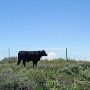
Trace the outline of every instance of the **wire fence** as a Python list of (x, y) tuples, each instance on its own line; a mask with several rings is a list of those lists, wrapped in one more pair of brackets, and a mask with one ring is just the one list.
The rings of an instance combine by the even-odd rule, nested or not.
[[(66, 59), (66, 58), (70, 59), (79, 60), (88, 60), (89, 62), (90, 58), (90, 57), (88, 53), (86, 52), (80, 51), (76, 50), (78, 51), (72, 50), (71, 50), (67, 48), (67, 50), (66, 52), (66, 48), (44, 48), (44, 49), (48, 55), (47, 57), (42, 57), (42, 59), (46, 59), (51, 60), (61, 58)], [(1, 60), (6, 57), (8, 58), (9, 57), (16, 56), (17, 58), (19, 50), (14, 50), (8, 49), (6, 50), (1, 50), (0, 53), (0, 60)], [(39, 50), (43, 50), (41, 48), (37, 49), (34, 48), (30, 51), (33, 51), (36, 50), (34, 51)], [(66, 56), (67, 54), (67, 58)]]

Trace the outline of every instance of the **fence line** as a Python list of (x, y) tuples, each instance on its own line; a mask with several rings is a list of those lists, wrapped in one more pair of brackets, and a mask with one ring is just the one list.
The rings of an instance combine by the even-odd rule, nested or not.
[[(44, 49), (48, 54), (49, 56), (47, 57), (52, 59), (55, 58), (61, 58), (68, 59), (68, 58), (80, 60), (90, 60), (90, 57), (88, 53), (81, 51), (77, 50), (73, 51), (75, 50), (71, 50), (67, 48), (44, 48)], [(1, 50), (0, 53), (0, 60), (6, 57), (17, 56), (18, 52), (20, 51), (18, 50), (14, 50), (9, 49), (5, 50)], [(42, 50), (42, 48), (37, 48), (37, 50)], [(32, 50), (36, 50), (34, 47)], [(51, 55), (51, 56), (50, 57), (50, 55)]]

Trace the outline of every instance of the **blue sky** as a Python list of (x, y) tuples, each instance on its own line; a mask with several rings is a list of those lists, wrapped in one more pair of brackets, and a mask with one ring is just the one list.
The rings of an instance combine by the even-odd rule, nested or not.
[(9, 47), (11, 51), (12, 51), (26, 49), (30, 50), (33, 48), (42, 48), (66, 48), (66, 47), (71, 51), (70, 55), (71, 53), (73, 56), (74, 51), (78, 55), (80, 54), (85, 55), (85, 54), (89, 56), (90, 52), (90, 39), (89, 41), (90, 35), (90, 0), (1, 0), (0, 3), (0, 50), (7, 50)]

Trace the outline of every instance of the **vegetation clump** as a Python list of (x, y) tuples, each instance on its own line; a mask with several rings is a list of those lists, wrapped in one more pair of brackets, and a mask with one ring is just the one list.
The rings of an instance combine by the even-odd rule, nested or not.
[(0, 63), (0, 90), (90, 90), (90, 62), (80, 61), (67, 60), (61, 59), (50, 61), (45, 60), (43, 61), (39, 61), (38, 66), (38, 67), (33, 68), (32, 63), (32, 62), (27, 63), (27, 65), (25, 68), (21, 63), (20, 66), (17, 66), (17, 59), (16, 57), (12, 57), (10, 58), (4, 58)]

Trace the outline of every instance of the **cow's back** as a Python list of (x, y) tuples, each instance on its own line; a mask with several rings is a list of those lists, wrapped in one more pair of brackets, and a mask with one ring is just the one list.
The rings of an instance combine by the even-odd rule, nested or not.
[(30, 61), (38, 59), (40, 59), (40, 52), (38, 51), (19, 51), (18, 56), (19, 59), (23, 60)]

